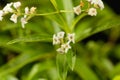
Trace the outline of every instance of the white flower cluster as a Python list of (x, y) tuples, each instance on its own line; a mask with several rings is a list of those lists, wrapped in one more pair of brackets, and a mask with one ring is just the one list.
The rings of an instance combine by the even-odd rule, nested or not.
[[(9, 13), (13, 13), (10, 18), (10, 20), (14, 22), (15, 23), (17, 23), (17, 18), (21, 15), (23, 14), (20, 13), (20, 9), (19, 9), (21, 5), (21, 2), (13, 2), (6, 4), (6, 6), (1, 10), (0, 11), (0, 21), (2, 21), (4, 15), (8, 14)], [(24, 26), (27, 22), (28, 17), (31, 18), (29, 16), (35, 12), (36, 8), (35, 7), (31, 7), (29, 11), (29, 9), (27, 6), (25, 9), (25, 13), (24, 17), (21, 18), (21, 24), (23, 29), (24, 27)]]
[(75, 14), (79, 15), (82, 11), (81, 10), (81, 6), (79, 5), (73, 8)]
[[(9, 13), (13, 13), (17, 11), (21, 5), (21, 3), (19, 2), (13, 2), (15, 3), (12, 2), (7, 4), (6, 5), (3, 9), (4, 10), (0, 10), (0, 21), (2, 21), (4, 15), (8, 14)], [(12, 21), (15, 23), (17, 22), (17, 14), (13, 14), (10, 19)]]
[[(86, 10), (82, 10), (84, 11), (85, 11), (89, 14), (88, 15), (92, 16), (96, 16), (97, 14), (97, 9), (95, 8), (100, 8), (101, 10), (104, 9), (104, 5), (102, 1), (103, 0), (86, 0), (88, 1), (88, 5), (89, 9)], [(83, 11), (81, 10), (83, 9), (81, 9), (84, 5), (84, 4), (81, 0), (80, 5), (77, 6), (73, 8), (74, 12), (74, 13), (78, 15)]]
[[(58, 32), (58, 33), (53, 35), (53, 45), (60, 45), (60, 48), (57, 49), (57, 53), (58, 52), (62, 54), (67, 53), (69, 49), (71, 49), (70, 43), (73, 42), (71, 43), (75, 43), (75, 34), (73, 32), (72, 34), (68, 33), (66, 38), (65, 36), (65, 32)], [(65, 41), (65, 39), (66, 39), (66, 40)]]
[(101, 10), (104, 9), (104, 5), (102, 1), (100, 0), (86, 0), (92, 4), (94, 4), (94, 5), (99, 7)]
[(22, 29), (23, 28), (26, 26), (24, 25), (28, 23), (27, 20), (28, 19), (30, 18), (30, 15), (34, 14), (36, 9), (36, 7), (31, 7), (30, 9), (27, 7), (25, 7), (25, 13), (24, 17), (21, 18)]

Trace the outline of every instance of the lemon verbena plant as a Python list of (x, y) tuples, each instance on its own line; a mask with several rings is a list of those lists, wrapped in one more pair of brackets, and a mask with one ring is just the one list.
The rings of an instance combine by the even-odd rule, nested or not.
[[(2, 51), (9, 52), (7, 61), (0, 69), (0, 80), (82, 80), (80, 79), (89, 80), (99, 80), (99, 76), (96, 75), (92, 70), (87, 67), (83, 57), (79, 57), (83, 54), (86, 53), (86, 50), (82, 50), (85, 48), (80, 46), (82, 40), (94, 34), (111, 28), (116, 26), (120, 26), (119, 18), (107, 7), (106, 8), (102, 0), (43, 0), (35, 0), (31, 1), (27, 0), (23, 1), (22, 0), (20, 1), (12, 1), (0, 9), (0, 23), (1, 30), (2, 30), (6, 33), (0, 33), (4, 35), (5, 36), (0, 36), (0, 46), (4, 48)], [(72, 77), (70, 76), (68, 75), (72, 75)], [(76, 75), (77, 77), (73, 76)]]

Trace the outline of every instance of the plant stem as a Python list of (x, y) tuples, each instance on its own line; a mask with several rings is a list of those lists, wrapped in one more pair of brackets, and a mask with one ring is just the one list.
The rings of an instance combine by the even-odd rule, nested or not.
[(76, 18), (72, 24), (71, 29), (71, 30), (75, 30), (74, 29), (76, 25), (82, 18), (86, 16), (85, 12), (84, 14), (83, 12), (81, 15)]
[[(47, 13), (37, 14), (33, 14), (35, 16), (43, 16), (56, 14), (61, 13), (72, 13), (73, 11), (60, 10), (60, 11), (51, 12)], [(26, 15), (24, 14), (26, 13), (21, 13), (21, 15)], [(25, 14), (27, 15), (29, 15), (29, 14)], [(31, 15), (31, 14), (30, 14), (30, 15)]]
[[(64, 13), (72, 13), (73, 11), (60, 10), (58, 11), (46, 13), (37, 14), (35, 13), (31, 15), (32, 14), (28, 14), (22, 13), (19, 15), (28, 15), (31, 16), (26, 19), (28, 20), (35, 16), (44, 16), (57, 14)], [(70, 33), (71, 31), (71, 30), (68, 26), (63, 18), (63, 16), (62, 15), (58, 15), (63, 24), (62, 28), (66, 33)]]

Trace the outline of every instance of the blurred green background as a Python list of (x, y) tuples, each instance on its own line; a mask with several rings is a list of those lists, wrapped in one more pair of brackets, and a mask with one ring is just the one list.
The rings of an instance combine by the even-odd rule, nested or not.
[[(20, 21), (16, 24), (15, 24), (9, 20), (9, 18), (11, 14), (5, 16), (4, 17), (3, 21), (0, 21), (0, 80), (58, 80), (58, 73), (56, 67), (56, 56), (57, 54), (52, 43), (52, 35), (57, 32), (61, 30), (59, 26), (63, 24), (59, 19), (59, 15), (38, 16), (34, 17), (28, 21), (28, 24), (26, 24), (26, 28), (22, 30), (21, 26)], [(104, 10), (99, 12), (97, 17), (93, 17), (87, 16), (77, 23), (75, 28), (74, 31), (76, 33), (77, 37), (77, 42), (75, 45), (75, 53), (77, 57), (74, 70), (73, 71), (69, 69), (68, 72), (67, 76), (67, 80), (114, 80), (120, 80), (115, 77), (120, 77), (120, 27), (120, 18), (118, 10), (116, 11), (111, 9), (110, 4), (110, 3), (107, 4), (110, 6), (105, 5), (105, 9)], [(24, 11), (24, 7), (27, 6), (31, 7), (33, 6), (37, 7), (37, 13), (47, 13), (55, 11), (54, 7), (51, 3), (50, 0), (19, 0), (22, 3), (21, 10)], [(58, 5), (59, 9), (66, 9), (62, 6), (64, 5), (68, 5), (69, 7), (69, 1), (72, 3), (72, 7), (77, 5), (79, 4), (79, 0), (65, 0), (67, 1), (61, 0), (56, 0)], [(18, 0), (2, 0), (1, 0), (0, 5), (0, 10), (4, 7), (7, 2), (13, 2)], [(65, 15), (63, 14), (59, 14), (63, 16), (63, 19), (65, 19)], [(75, 14), (74, 18), (78, 17)], [(63, 3), (60, 2), (63, 1)]]

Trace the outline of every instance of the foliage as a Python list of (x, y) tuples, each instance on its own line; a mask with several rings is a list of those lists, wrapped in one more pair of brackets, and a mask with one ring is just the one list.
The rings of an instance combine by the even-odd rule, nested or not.
[[(79, 0), (21, 0), (22, 6), (21, 8), (23, 12), (26, 5), (30, 7), (33, 6), (37, 7), (37, 13), (42, 13), (43, 15), (36, 16), (31, 18), (28, 22), (28, 24), (26, 24), (24, 29), (21, 28), (21, 26), (20, 22), (19, 22), (15, 24), (9, 20), (10, 15), (5, 16), (4, 21), (0, 21), (0, 80), (60, 80), (109, 80), (107, 79), (119, 80), (120, 70), (120, 62), (119, 64), (120, 56), (120, 44), (115, 43), (119, 37), (120, 31), (119, 27), (120, 25), (120, 16), (115, 14), (106, 4), (104, 11), (99, 11), (98, 15), (94, 17), (88, 16), (87, 17), (86, 13), (81, 13), (81, 15), (77, 16), (72, 12), (58, 12), (61, 10), (65, 10), (70, 11), (74, 8), (73, 7), (79, 4)], [(60, 54), (56, 52), (56, 46), (52, 46), (52, 35), (57, 32), (62, 31), (61, 30), (66, 32), (74, 32), (76, 36), (75, 37), (75, 41), (76, 43), (72, 45), (73, 48), (66, 54)], [(98, 41), (88, 40), (88, 41), (84, 43), (83, 40), (99, 32), (103, 32), (104, 34), (108, 36), (108, 40), (104, 42), (104, 39), (99, 39)], [(50, 14), (55, 11), (55, 14)], [(11, 2), (16, 0), (10, 0), (10, 2)], [(47, 13), (51, 13), (49, 14), (47, 16)]]

